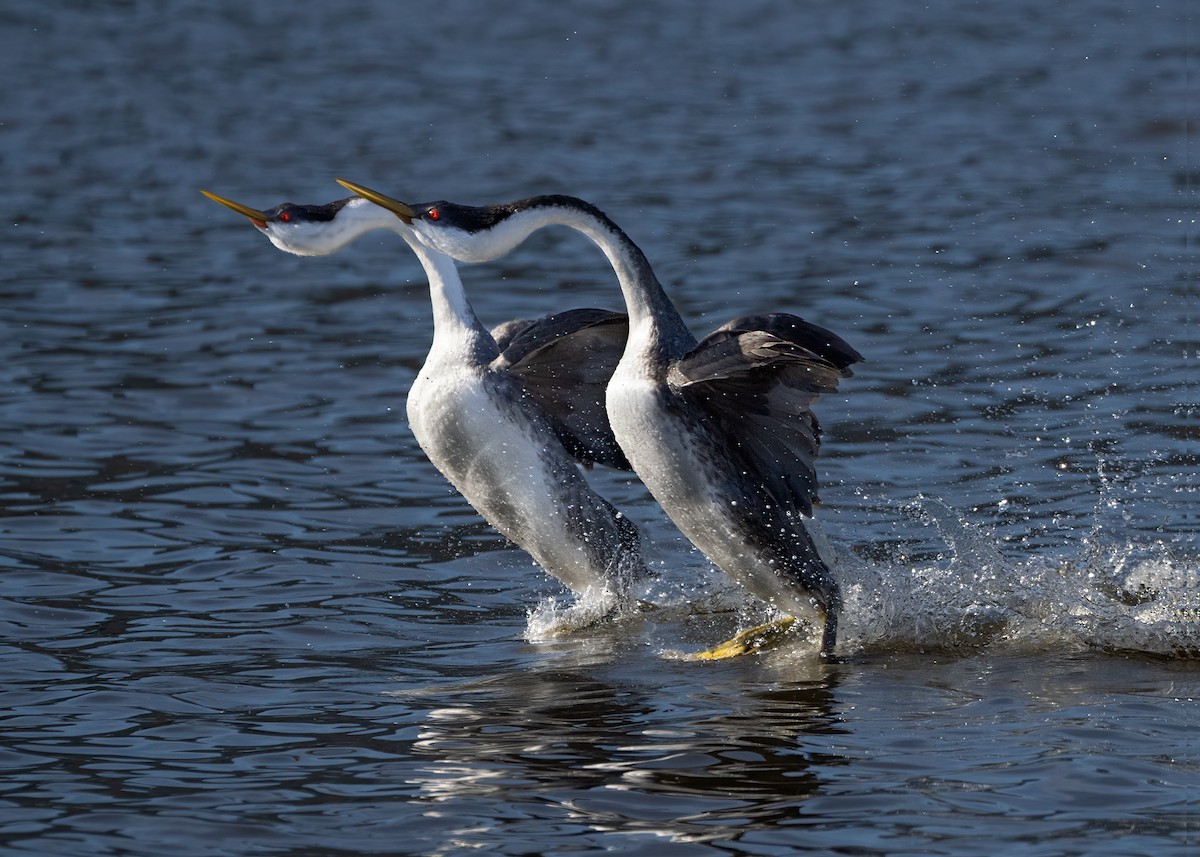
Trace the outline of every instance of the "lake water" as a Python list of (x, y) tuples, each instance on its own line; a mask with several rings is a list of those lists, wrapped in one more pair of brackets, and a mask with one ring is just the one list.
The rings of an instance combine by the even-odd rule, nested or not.
[[(17, 2), (0, 12), (0, 167), (5, 178), (0, 331), (0, 852), (6, 855), (503, 854), (1184, 855), (1200, 848), (1200, 612), (1197, 186), (1197, 10), (1190, 2), (828, 3), (449, 3)], [(257, 206), (339, 199), (338, 175), (412, 201), (494, 202), (555, 191), (597, 202), (640, 244), (698, 334), (745, 312), (786, 309), (838, 331), (868, 359), (818, 410), (825, 430), (821, 521), (847, 595), (839, 664), (819, 665), (804, 638), (771, 653), (707, 665), (673, 659), (762, 618), (676, 533), (634, 479), (596, 471), (596, 484), (643, 526), (657, 576), (641, 616), (556, 640), (538, 633), (568, 602), (560, 588), (478, 519), (426, 461), (405, 426), (404, 397), (431, 340), (428, 294), (416, 259), (390, 234), (321, 260), (284, 256), (199, 187)], [(548, 229), (505, 260), (463, 271), (485, 322), (621, 301), (605, 259), (577, 234)]]

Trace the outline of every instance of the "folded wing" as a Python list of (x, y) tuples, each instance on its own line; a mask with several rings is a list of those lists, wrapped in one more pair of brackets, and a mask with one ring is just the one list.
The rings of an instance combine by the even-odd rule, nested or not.
[(511, 327), (501, 332), (506, 338), (496, 365), (519, 379), (529, 395), (545, 413), (568, 452), (578, 461), (587, 466), (597, 463), (623, 470), (631, 469), (610, 428), (605, 407), (605, 390), (624, 349), (628, 333), (627, 315), (606, 310), (585, 308), (574, 309)]
[(849, 365), (862, 360), (861, 355), (834, 333), (787, 313), (736, 318), (706, 337), (678, 363), (668, 380), (677, 391), (714, 421), (716, 432), (728, 445), (727, 453), (757, 478), (782, 510), (811, 515), (818, 487), (815, 463), (820, 444), (820, 426), (810, 407), (824, 393), (837, 391), (839, 379), (850, 375)]

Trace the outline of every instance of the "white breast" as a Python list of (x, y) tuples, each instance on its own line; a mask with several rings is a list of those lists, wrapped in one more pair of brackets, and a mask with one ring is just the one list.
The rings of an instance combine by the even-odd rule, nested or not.
[(743, 516), (733, 514), (739, 501), (738, 477), (731, 471), (719, 448), (710, 447), (682, 402), (676, 407), (665, 407), (673, 393), (647, 377), (637, 377), (634, 371), (622, 378), (617, 371), (606, 395), (609, 417), (617, 440), (643, 483), (682, 533), (715, 564), (756, 595), (800, 615), (811, 613), (807, 595), (784, 578), (772, 573), (769, 559), (758, 552)]
[(525, 420), (518, 404), (498, 400), (481, 370), (459, 366), (441, 367), (427, 365), (418, 376), (409, 394), (407, 412), (414, 435), (430, 459), (455, 487), (485, 516), (489, 516), (488, 509), (519, 504), (529, 513), (546, 513), (555, 506), (545, 491), (530, 490), (532, 485), (544, 485), (545, 476), (537, 428)]
[(611, 576), (608, 559), (597, 549), (600, 543), (611, 545), (611, 565), (620, 564), (613, 524), (546, 423), (531, 415), (521, 402), (505, 398), (510, 387), (501, 387), (485, 370), (459, 365), (426, 365), (410, 390), (407, 409), (412, 431), (428, 458), (457, 490), (494, 528), (529, 552), (541, 566), (577, 592), (604, 585)]

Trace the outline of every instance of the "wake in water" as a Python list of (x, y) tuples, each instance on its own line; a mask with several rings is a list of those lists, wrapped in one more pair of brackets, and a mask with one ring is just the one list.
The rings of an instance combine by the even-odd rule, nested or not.
[[(822, 553), (842, 583), (844, 602), (837, 649), (842, 656), (885, 651), (967, 652), (988, 648), (1122, 651), (1176, 658), (1200, 658), (1200, 566), (1195, 557), (1176, 556), (1165, 543), (1103, 545), (1106, 533), (1097, 522), (1074, 556), (1013, 558), (1002, 554), (988, 529), (972, 524), (938, 500), (920, 498), (905, 511), (936, 528), (948, 548), (944, 557), (936, 560), (874, 562), (831, 546), (818, 527), (812, 529)], [(677, 622), (684, 615), (734, 614), (743, 629), (773, 617), (715, 571), (707, 574), (688, 561), (686, 567), (667, 572), (642, 594), (654, 609), (638, 614), (653, 621)], [(622, 619), (604, 592), (569, 603), (549, 599), (529, 613), (525, 637), (534, 642), (571, 634), (603, 620)], [(794, 646), (817, 649), (817, 630), (798, 626)]]

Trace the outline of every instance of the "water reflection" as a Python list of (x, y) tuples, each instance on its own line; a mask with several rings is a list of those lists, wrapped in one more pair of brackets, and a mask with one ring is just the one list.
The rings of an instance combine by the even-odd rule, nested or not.
[[(837, 670), (814, 666), (811, 658), (775, 665), (789, 680), (772, 679), (761, 689), (744, 683), (757, 668), (712, 671), (689, 664), (676, 674), (673, 686), (652, 685), (623, 673), (606, 682), (596, 675), (621, 671), (619, 666), (602, 663), (613, 656), (591, 649), (585, 654), (561, 655), (526, 670), (429, 690), (449, 702), (428, 711), (412, 750), (422, 760), (413, 781), (420, 787), (420, 800), (433, 808), (446, 803), (463, 825), (453, 832), (467, 843), (480, 818), (460, 818), (474, 797), (552, 803), (565, 810), (564, 818), (595, 831), (639, 831), (683, 842), (729, 837), (749, 819), (759, 825), (777, 825), (797, 817), (800, 803), (821, 789), (824, 779), (820, 772), (847, 762), (825, 749), (826, 737), (843, 731), (836, 705)], [(396, 695), (417, 701), (421, 695), (400, 691)], [(694, 683), (708, 679), (715, 687)]]

